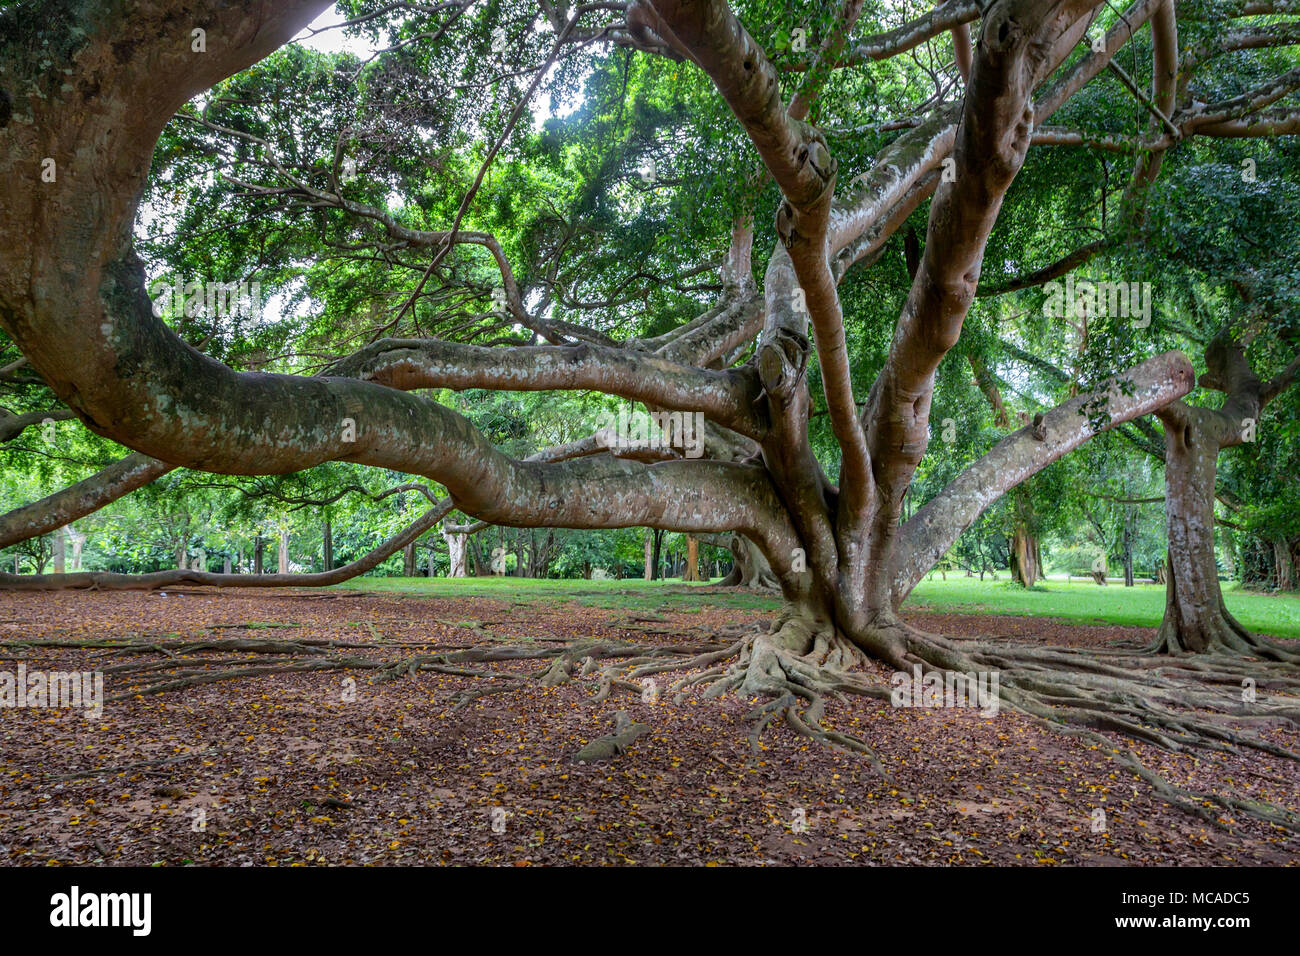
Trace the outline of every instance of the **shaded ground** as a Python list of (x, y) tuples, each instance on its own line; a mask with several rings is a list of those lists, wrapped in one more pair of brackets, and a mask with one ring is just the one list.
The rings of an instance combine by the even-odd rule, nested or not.
[[(374, 672), (329, 671), (244, 678), (110, 703), (98, 722), (68, 710), (0, 710), (0, 862), (147, 864), (795, 864), (1294, 864), (1298, 838), (1254, 821), (1230, 820), (1223, 831), (1172, 809), (1095, 747), (1043, 730), (1006, 711), (989, 719), (972, 710), (901, 709), (863, 698), (832, 705), (827, 723), (867, 737), (893, 777), (887, 783), (858, 757), (799, 739), (782, 725), (767, 728), (755, 753), (748, 740), (750, 701), (660, 698), (652, 703), (624, 690), (593, 706), (594, 677), (484, 697), (452, 713), (454, 694), (491, 683), (463, 675), (422, 673), (373, 684)], [(512, 641), (524, 646), (594, 637), (651, 644), (704, 644), (717, 628), (766, 617), (763, 609), (710, 605), (712, 589), (683, 589), (656, 608), (613, 610), (547, 596), (545, 603), (476, 597), (464, 600), (336, 591), (0, 594), (0, 671), (106, 669), (143, 658), (118, 651), (19, 646), (29, 640), (328, 639), (355, 644), (357, 656), (397, 660), (418, 651)], [(1178, 785), (1237, 793), (1300, 810), (1300, 766), (1260, 754), (1173, 756), (1138, 746), (1144, 759)], [(992, 634), (1080, 646), (1146, 642), (1152, 632), (1136, 627), (1069, 626), (1047, 619), (914, 613), (914, 624), (948, 634)], [(652, 730), (606, 764), (579, 765), (570, 759), (586, 742), (609, 732), (619, 709)], [(230, 659), (219, 647), (171, 658), (149, 651), (161, 668), (127, 687), (110, 672), (105, 677), (107, 695), (140, 689), (192, 660)], [(544, 661), (493, 663), (498, 672), (538, 673)], [(1277, 744), (1300, 749), (1296, 733), (1264, 730)], [(1106, 832), (1092, 832), (1097, 808), (1106, 810)]]

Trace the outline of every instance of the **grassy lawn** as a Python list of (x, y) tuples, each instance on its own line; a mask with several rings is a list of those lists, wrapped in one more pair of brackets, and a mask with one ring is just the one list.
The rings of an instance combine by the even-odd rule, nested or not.
[[(945, 582), (938, 576), (920, 582), (906, 605), (927, 610), (1054, 617), (1074, 622), (1159, 627), (1166, 599), (1164, 585), (1136, 585), (1130, 589), (1114, 581), (1102, 588), (1089, 579), (1049, 580), (1027, 590), (1007, 580), (1005, 573), (996, 581), (950, 575)], [(1281, 596), (1242, 591), (1225, 584), (1224, 599), (1230, 612), (1246, 627), (1273, 636), (1300, 638), (1300, 595)]]
[[(1166, 590), (1160, 585), (1137, 585), (1130, 589), (1114, 582), (1103, 588), (1085, 579), (1049, 580), (1028, 591), (1008, 581), (1004, 573), (998, 582), (950, 574), (946, 582), (938, 576), (922, 581), (907, 601), (907, 606), (925, 610), (1052, 617), (1083, 624), (1108, 624), (1158, 627), (1163, 614)], [(749, 593), (700, 593), (676, 579), (653, 582), (638, 580), (539, 580), (512, 578), (388, 578), (362, 577), (338, 587), (442, 598), (486, 597), (523, 603), (572, 601), (587, 606), (618, 609), (688, 613), (705, 605), (742, 609), (776, 609), (778, 599)], [(1278, 596), (1240, 591), (1228, 586), (1224, 594), (1228, 608), (1246, 627), (1274, 636), (1300, 638), (1300, 596)]]

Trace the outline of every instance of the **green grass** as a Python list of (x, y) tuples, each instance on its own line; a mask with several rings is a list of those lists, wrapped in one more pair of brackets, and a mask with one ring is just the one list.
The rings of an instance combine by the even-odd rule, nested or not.
[[(1141, 584), (1129, 589), (1116, 582), (1101, 588), (1089, 579), (1049, 580), (1028, 591), (1010, 582), (1004, 572), (996, 582), (950, 574), (946, 582), (937, 575), (920, 583), (904, 606), (921, 610), (1051, 617), (1075, 623), (1157, 627), (1164, 615), (1165, 587)], [(345, 583), (340, 588), (398, 593), (431, 598), (490, 598), (523, 604), (575, 602), (582, 605), (617, 610), (692, 612), (706, 606), (737, 609), (776, 609), (779, 599), (750, 593), (704, 593), (678, 580), (647, 582), (640, 580), (539, 580), (512, 578), (362, 578)], [(1300, 638), (1300, 595), (1282, 596), (1244, 592), (1225, 585), (1225, 600), (1230, 611), (1248, 628), (1276, 637)]]
[(482, 597), (522, 603), (571, 601), (582, 605), (612, 609), (645, 610), (670, 610), (676, 613), (696, 611), (705, 606), (741, 609), (773, 609), (779, 606), (778, 598), (744, 592), (707, 594), (695, 591), (701, 585), (685, 584), (678, 579), (650, 582), (638, 579), (616, 580), (562, 580), (495, 577), (451, 579), (447, 578), (391, 578), (363, 577), (341, 584), (336, 587), (375, 591), (397, 592), (414, 596), (436, 598), (463, 598)]
[[(1013, 583), (1002, 572), (999, 582), (950, 574), (946, 582), (937, 576), (920, 582), (905, 606), (924, 610), (1053, 617), (1078, 623), (1158, 627), (1162, 619), (1166, 600), (1164, 585), (1138, 584), (1129, 589), (1113, 581), (1104, 588), (1084, 578), (1049, 580), (1027, 590)], [(1300, 595), (1280, 596), (1243, 591), (1225, 583), (1224, 597), (1228, 609), (1245, 627), (1273, 636), (1300, 638)]]

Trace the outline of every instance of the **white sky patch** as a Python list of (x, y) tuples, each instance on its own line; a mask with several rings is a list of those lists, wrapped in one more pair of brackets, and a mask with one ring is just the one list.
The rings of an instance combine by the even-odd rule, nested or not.
[[(368, 59), (381, 49), (387, 48), (390, 44), (386, 32), (381, 36), (379, 45), (373, 44), (368, 37), (349, 35), (342, 29), (328, 29), (346, 21), (346, 17), (336, 9), (330, 9), (316, 18), (293, 41), (316, 51), (328, 54), (342, 52), (350, 53), (362, 59)], [(326, 32), (313, 34), (313, 30)]]

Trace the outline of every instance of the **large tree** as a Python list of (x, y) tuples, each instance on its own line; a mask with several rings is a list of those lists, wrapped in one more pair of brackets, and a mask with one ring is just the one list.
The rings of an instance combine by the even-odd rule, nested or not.
[[(806, 30), (763, 2), (736, 11), (724, 0), (658, 0), (580, 4), (347, 4), (359, 26), (388, 24), (392, 56), (366, 80), (386, 103), (376, 116), (338, 103), (338, 77), (318, 89), (319, 110), (303, 90), (265, 90), (276, 74), (252, 71), (330, 4), (323, 0), (28, 1), (0, 10), (0, 323), (33, 371), (89, 430), (134, 449), (88, 508), (175, 466), (233, 475), (279, 475), (338, 460), (422, 476), (445, 486), (453, 507), (481, 521), (516, 527), (655, 528), (692, 534), (740, 533), (753, 543), (780, 584), (787, 606), (770, 632), (750, 636), (680, 686), (709, 681), (711, 693), (763, 694), (803, 733), (866, 749), (820, 723), (825, 692), (881, 693), (851, 669), (871, 657), (899, 669), (1003, 670), (1002, 699), (1024, 712), (1087, 732), (1106, 728), (1169, 746), (1216, 742), (1272, 745), (1166, 708), (1171, 699), (1204, 711), (1231, 711), (1234, 702), (1212, 688), (1149, 684), (1117, 665), (1076, 666), (1070, 655), (994, 643), (959, 644), (905, 625), (897, 610), (915, 584), (992, 503), (1102, 430), (1170, 406), (1195, 387), (1192, 363), (1174, 350), (1113, 367), (1005, 437), (910, 516), (905, 499), (929, 443), (935, 380), (976, 298), (989, 237), (1032, 146), (1131, 153), (1119, 227), (1128, 241), (1148, 227), (1144, 210), (1167, 155), (1194, 140), (1286, 135), (1300, 129), (1300, 112), (1276, 107), (1300, 82), (1294, 68), (1204, 102), (1187, 85), (1219, 53), (1285, 48), (1297, 38), (1281, 1), (1196, 6), (1187, 15), (1230, 31), (1180, 54), (1174, 0), (1139, 0), (1118, 16), (1091, 0), (949, 0), (890, 30), (862, 0), (808, 9)], [(133, 235), (153, 163), (199, 178), (219, 172), (233, 200), (284, 212), (241, 261), (345, 255), (365, 294), (339, 293), (314, 375), (259, 371), (264, 357), (230, 354), (222, 335), (156, 309)], [(624, 448), (607, 430), (550, 451), (516, 458), (456, 409), (419, 393), (432, 389), (589, 390), (643, 404), (658, 416), (669, 446)], [(586, 61), (607, 94), (636, 62), (643, 97), (601, 133), (623, 137), (618, 150), (586, 156), (587, 143), (558, 144), (564, 162), (598, 170), (525, 181), (512, 145), (542, 84)], [(713, 254), (676, 262), (671, 217), (644, 216), (630, 243), (653, 256), (676, 306), (632, 333), (576, 320), (586, 309), (627, 310), (644, 282), (619, 245), (601, 246), (612, 219), (654, 207), (631, 180), (610, 194), (608, 171), (630, 156), (679, 166), (683, 182), (668, 211), (699, 207), (696, 232), (714, 220)], [(914, 216), (921, 228), (906, 246), (908, 277), (895, 301), (868, 388), (849, 345), (845, 288)], [(1115, 95), (1141, 112), (1136, 132), (1048, 125), (1077, 98)], [(1000, 290), (1024, 289), (1063, 275), (1111, 246), (1105, 239), (1038, 271), (1001, 263)], [(568, 207), (501, 238), (489, 225), (507, 229), (569, 175), (580, 180)], [(730, 186), (705, 199), (691, 192), (691, 164), (721, 167)], [(700, 123), (699, 151), (648, 142), (643, 129), (671, 130)], [(385, 174), (353, 186), (358, 140), (384, 159)], [(426, 145), (437, 136), (463, 140), (468, 127), (488, 145), (449, 154)], [(1118, 62), (1121, 49), (1151, 69), (1149, 94)], [(469, 251), (488, 256), (496, 281), (473, 278)], [(702, 447), (692, 449), (680, 414), (702, 417)], [(474, 90), (462, 112), (440, 113), (438, 98)], [(696, 84), (668, 104), (650, 94), (673, 83)], [(692, 281), (713, 299), (689, 316)], [(421, 183), (397, 205), (387, 190)], [(514, 192), (491, 179), (498, 160)], [(654, 164), (646, 181), (673, 180)], [(796, 27), (808, 55), (793, 57)], [(491, 298), (485, 314), (461, 306)], [(63, 501), (56, 525), (77, 510)]]

